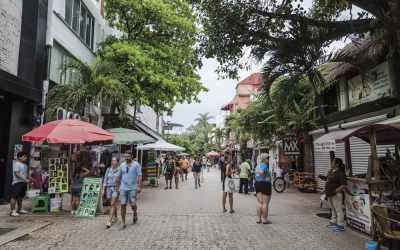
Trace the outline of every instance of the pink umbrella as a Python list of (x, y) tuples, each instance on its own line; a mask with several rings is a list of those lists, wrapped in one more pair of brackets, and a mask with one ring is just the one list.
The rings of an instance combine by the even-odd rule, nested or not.
[(71, 119), (66, 120), (61, 120), (50, 122), (37, 128), (22, 136), (22, 141), (33, 141), (38, 142), (46, 140), (50, 143), (81, 143), (97, 141), (105, 141), (109, 140), (112, 141), (115, 137), (114, 135), (99, 127), (89, 123), (77, 120)]
[(219, 157), (220, 155), (220, 153), (213, 151), (212, 151), (208, 153), (207, 152), (206, 156), (211, 157)]

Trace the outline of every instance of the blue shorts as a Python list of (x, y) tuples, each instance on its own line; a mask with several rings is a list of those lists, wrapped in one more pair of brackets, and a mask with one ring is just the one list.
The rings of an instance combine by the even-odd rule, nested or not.
[(106, 189), (106, 195), (107, 199), (111, 199), (113, 197), (119, 197), (119, 196), (116, 191), (116, 186), (107, 186)]
[(122, 190), (121, 188), (120, 193), (120, 204), (125, 205), (127, 204), (128, 198), (129, 196), (129, 201), (130, 205), (135, 206), (136, 204), (136, 202), (137, 190)]
[(82, 190), (82, 188), (72, 188), (71, 191), (72, 197), (76, 197), (80, 198)]

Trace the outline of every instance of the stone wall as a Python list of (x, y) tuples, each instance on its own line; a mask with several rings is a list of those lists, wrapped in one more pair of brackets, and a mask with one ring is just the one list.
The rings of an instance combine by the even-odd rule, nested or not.
[(22, 17), (22, 0), (0, 0), (0, 69), (10, 73), (17, 76), (18, 70), (18, 65), (19, 51), (21, 31)]

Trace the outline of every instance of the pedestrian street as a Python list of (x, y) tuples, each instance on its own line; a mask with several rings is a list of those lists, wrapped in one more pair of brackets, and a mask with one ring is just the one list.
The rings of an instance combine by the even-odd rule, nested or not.
[[(180, 182), (179, 189), (164, 190), (165, 182), (162, 177), (158, 187), (149, 187), (145, 181), (142, 185), (142, 193), (138, 195), (138, 221), (134, 226), (132, 222), (133, 215), (129, 205), (127, 209), (126, 229), (118, 232), (118, 227), (121, 223), (118, 203), (118, 221), (112, 224), (111, 228), (106, 229), (105, 225), (107, 221), (108, 215), (96, 215), (94, 219), (84, 218), (77, 218), (66, 211), (47, 213), (36, 212), (15, 218), (9, 216), (9, 206), (1, 206), (0, 225), (9, 225), (15, 228), (29, 228), (41, 223), (45, 226), (0, 246), (0, 249), (157, 249), (316, 249), (365, 249), (365, 244), (369, 239), (347, 227), (345, 232), (335, 233), (324, 225), (330, 221), (315, 215), (329, 212), (329, 206), (327, 202), (320, 209), (319, 194), (303, 193), (291, 188), (279, 194), (273, 191), (270, 206), (268, 219), (274, 223), (268, 225), (256, 224), (256, 198), (252, 195), (234, 193), (234, 214), (222, 213), (222, 188), (219, 169), (211, 169), (211, 172), (204, 172), (205, 183), (199, 188), (195, 190), (193, 174), (189, 173), (187, 181)], [(29, 202), (24, 201), (23, 205), (26, 210), (31, 206)], [(0, 240), (5, 239), (6, 235), (0, 236)]]

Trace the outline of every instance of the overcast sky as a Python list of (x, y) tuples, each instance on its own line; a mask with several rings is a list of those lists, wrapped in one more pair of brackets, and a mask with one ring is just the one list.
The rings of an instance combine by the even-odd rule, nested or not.
[[(205, 87), (209, 89), (209, 92), (200, 92), (199, 97), (201, 103), (192, 102), (191, 104), (183, 103), (185, 104), (176, 104), (173, 110), (173, 117), (164, 116), (164, 122), (171, 121), (171, 123), (176, 123), (184, 125), (184, 129), (195, 123), (194, 119), (198, 118), (198, 114), (207, 112), (215, 118), (211, 120), (211, 123), (215, 123), (215, 119), (216, 115), (220, 114), (222, 105), (227, 104), (232, 100), (236, 93), (235, 88), (238, 83), (242, 80), (251, 75), (251, 71), (247, 71), (243, 70), (239, 71), (240, 80), (239, 81), (230, 79), (218, 80), (218, 75), (215, 71), (219, 65), (218, 61), (215, 59), (203, 59), (203, 67), (197, 72), (201, 77), (201, 81)], [(330, 47), (330, 49), (343, 47), (346, 44), (343, 42), (334, 42)], [(252, 73), (259, 72), (262, 66), (253, 64)], [(308, 9), (311, 4), (311, 0), (303, 2), (304, 7)], [(353, 6), (353, 16), (360, 10)], [(347, 12), (344, 16), (348, 16)], [(349, 40), (345, 43), (351, 42)]]

